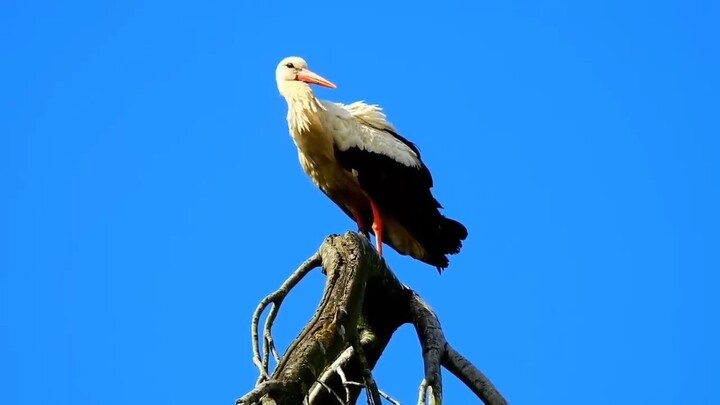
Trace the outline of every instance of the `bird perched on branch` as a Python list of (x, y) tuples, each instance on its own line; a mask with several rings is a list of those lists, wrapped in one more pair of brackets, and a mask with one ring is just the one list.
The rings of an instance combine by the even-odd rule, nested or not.
[(288, 103), (287, 119), (291, 136), (298, 149), (300, 164), (315, 185), (357, 223), (358, 230), (367, 236), (371, 231), (375, 236), (378, 253), (382, 256), (382, 243), (389, 245), (401, 254), (407, 255), (436, 267), (440, 272), (449, 265), (448, 254), (458, 254), (468, 234), (466, 227), (459, 222), (446, 217), (439, 212), (441, 205), (432, 194), (433, 179), (416, 146), (400, 135), (388, 121), (378, 106), (357, 102), (348, 105), (319, 100), (315, 95), (310, 84), (336, 89), (334, 84), (308, 69), (307, 63), (301, 57), (287, 57), (277, 65), (276, 78), (279, 91)]

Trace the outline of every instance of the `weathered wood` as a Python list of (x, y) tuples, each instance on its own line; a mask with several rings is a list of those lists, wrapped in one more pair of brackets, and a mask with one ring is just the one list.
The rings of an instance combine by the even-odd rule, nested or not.
[(262, 403), (270, 403), (294, 405), (300, 404), (321, 373), (348, 345), (357, 335), (357, 327), (365, 291), (365, 282), (372, 266), (372, 256), (365, 253), (371, 246), (363, 242), (358, 234), (348, 234), (343, 238), (336, 236), (329, 236), (320, 248), (322, 265), (327, 277), (324, 292), (319, 305), (313, 317), (285, 354), (270, 378), (281, 383), (283, 388), (279, 393), (267, 395)]
[[(348, 397), (348, 404), (356, 403), (364, 383), (398, 328), (408, 322), (414, 325), (423, 350), (425, 378), (421, 387), (421, 403), (425, 401), (425, 389), (430, 389), (430, 404), (442, 404), (442, 386), (440, 367), (446, 367), (472, 390), (487, 405), (505, 405), (506, 401), (484, 375), (452, 348), (445, 338), (439, 320), (430, 307), (412, 290), (399, 281), (365, 237), (352, 231), (342, 236), (332, 234), (323, 243), (318, 251), (324, 272), (327, 276), (323, 295), (315, 313), (298, 337), (293, 341), (269, 379), (261, 376), (258, 386), (237, 403), (287, 404), (298, 405), (309, 400), (312, 405), (337, 404)], [(344, 385), (339, 374), (331, 368), (337, 366), (336, 360), (340, 361), (343, 377), (352, 384)], [(357, 355), (358, 350), (364, 354), (367, 367), (362, 367)], [(259, 389), (263, 384), (267, 392), (261, 393)], [(377, 387), (372, 393), (377, 399)], [(253, 401), (241, 402), (245, 398)]]

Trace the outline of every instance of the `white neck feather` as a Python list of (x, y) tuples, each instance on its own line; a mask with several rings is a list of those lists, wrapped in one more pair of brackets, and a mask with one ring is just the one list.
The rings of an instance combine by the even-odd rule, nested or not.
[(287, 118), (291, 132), (309, 130), (311, 122), (320, 113), (326, 109), (316, 97), (310, 86), (306, 83), (295, 81), (287, 81), (280, 84), (280, 92), (284, 97), (288, 105), (288, 111)]

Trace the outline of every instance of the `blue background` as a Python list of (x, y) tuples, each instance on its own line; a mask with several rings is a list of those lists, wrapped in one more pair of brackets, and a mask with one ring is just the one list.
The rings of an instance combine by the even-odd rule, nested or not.
[[(302, 173), (285, 121), (286, 107), (274, 84), (274, 68), (282, 56), (299, 55), (339, 88), (316, 90), (321, 98), (344, 102), (360, 100), (381, 104), (400, 132), (417, 143), (436, 180), (435, 193), (450, 216), (464, 221), (471, 233), (464, 248), (441, 277), (432, 268), (386, 249), (390, 266), (438, 312), (450, 342), (482, 369), (513, 404), (715, 404), (720, 335), (717, 331), (720, 155), (718, 2), (618, 1), (532, 1), (418, 3), (306, 1), (253, 2), (25, 1), (10, 0), (0, 7), (0, 404), (230, 404), (253, 385), (257, 371), (251, 361), (249, 320), (258, 300), (271, 291), (329, 235), (355, 227)], [(412, 327), (398, 331), (375, 372), (380, 387), (406, 404), (415, 402), (422, 373), (420, 350)], [(322, 290), (323, 276), (315, 272), (291, 296), (281, 312), (275, 335), (284, 349), (311, 316)], [(445, 372), (445, 397), (448, 404), (475, 403), (469, 391)]]

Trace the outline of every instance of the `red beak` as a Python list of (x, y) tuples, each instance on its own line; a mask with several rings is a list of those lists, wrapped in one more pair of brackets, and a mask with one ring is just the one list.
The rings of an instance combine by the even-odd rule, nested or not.
[(317, 85), (334, 89), (336, 88), (336, 85), (326, 79), (307, 69), (301, 69), (297, 75), (297, 80), (312, 84), (317, 84)]

